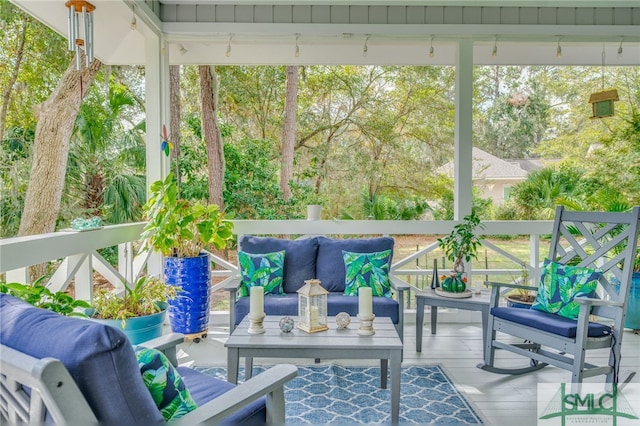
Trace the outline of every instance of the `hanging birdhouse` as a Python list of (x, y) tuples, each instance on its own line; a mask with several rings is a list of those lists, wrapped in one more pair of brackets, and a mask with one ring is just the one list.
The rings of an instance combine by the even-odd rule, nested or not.
[(298, 290), (298, 328), (310, 333), (328, 330), (327, 319), (327, 299), (328, 291), (323, 288), (320, 284), (320, 280), (313, 279), (311, 280), (306, 280), (304, 286)]
[(619, 100), (618, 93), (616, 89), (612, 89), (604, 91), (591, 94), (589, 101), (592, 105), (592, 116), (589, 118), (600, 118), (612, 116), (614, 115), (614, 102)]

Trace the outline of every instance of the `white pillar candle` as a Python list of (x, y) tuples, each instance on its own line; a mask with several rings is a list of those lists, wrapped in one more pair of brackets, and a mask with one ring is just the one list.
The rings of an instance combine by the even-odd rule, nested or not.
[(373, 315), (372, 308), (372, 289), (368, 287), (360, 287), (358, 291), (358, 299), (359, 315), (365, 317), (370, 317)]
[(250, 310), (249, 314), (254, 317), (258, 316), (262, 316), (264, 313), (264, 291), (263, 287), (259, 286), (254, 286), (250, 288)]

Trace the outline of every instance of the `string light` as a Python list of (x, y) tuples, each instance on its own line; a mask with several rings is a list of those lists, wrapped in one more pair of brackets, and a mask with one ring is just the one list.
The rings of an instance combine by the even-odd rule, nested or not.
[(434, 52), (433, 41), (434, 37), (435, 36), (431, 35), (430, 40), (429, 56), (430, 58), (434, 57)]
[(363, 48), (363, 51), (362, 56), (365, 57), (368, 55), (368, 41), (370, 37), (370, 34), (367, 34), (365, 40)]
[(562, 48), (560, 44), (560, 37), (558, 37), (556, 53), (556, 57), (561, 57), (562, 55)]
[(227, 46), (226, 50), (225, 55), (227, 58), (231, 56), (231, 42), (233, 37), (232, 33), (229, 37)]
[(491, 55), (493, 56), (491, 57), (496, 57), (498, 52), (497, 43), (497, 37), (495, 37)]
[(298, 42), (300, 35), (301, 34), (297, 33), (295, 39), (295, 57), (299, 57), (300, 55), (300, 50)]
[(617, 51), (618, 55), (622, 55), (623, 51), (622, 42), (623, 44), (623, 38), (621, 38), (620, 41), (620, 43)]

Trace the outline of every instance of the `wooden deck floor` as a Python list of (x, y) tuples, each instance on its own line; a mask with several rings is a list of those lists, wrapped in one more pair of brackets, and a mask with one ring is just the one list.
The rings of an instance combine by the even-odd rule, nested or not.
[[(489, 425), (535, 425), (537, 421), (537, 383), (567, 383), (570, 379), (570, 372), (555, 367), (549, 366), (539, 371), (521, 376), (509, 376), (494, 374), (480, 370), (475, 366), (482, 361), (482, 340), (481, 325), (477, 323), (438, 323), (438, 333), (432, 336), (428, 325), (424, 327), (423, 348), (421, 353), (416, 352), (415, 325), (409, 317), (405, 329), (403, 365), (441, 364), (458, 387), (475, 406)], [(224, 345), (229, 330), (223, 327), (210, 327), (207, 339), (199, 343), (185, 342), (182, 346), (180, 363), (193, 363), (199, 365), (226, 365), (226, 352)], [(630, 330), (625, 330), (622, 354), (621, 371), (628, 370), (640, 372), (640, 335), (634, 333)], [(498, 351), (497, 357), (503, 365), (523, 366), (523, 358), (503, 351)], [(371, 365), (371, 360), (357, 361), (339, 360), (344, 365)], [(312, 364), (313, 360), (292, 359), (285, 362), (301, 365)], [(602, 350), (587, 360), (608, 357), (608, 350)], [(273, 364), (279, 360), (257, 359), (256, 364)], [(589, 381), (602, 382), (604, 375), (587, 380)], [(632, 380), (635, 384), (640, 382), (639, 373)]]

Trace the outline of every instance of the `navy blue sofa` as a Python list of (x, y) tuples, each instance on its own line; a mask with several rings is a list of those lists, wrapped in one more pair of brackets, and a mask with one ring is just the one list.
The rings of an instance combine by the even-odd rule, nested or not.
[[(57, 407), (48, 407), (45, 412), (36, 414), (41, 418), (23, 419), (19, 422), (39, 424), (47, 420), (55, 423), (121, 425), (146, 425), (166, 423), (143, 382), (133, 347), (121, 330), (90, 320), (63, 316), (48, 310), (37, 308), (15, 297), (0, 293), (0, 340), (2, 351), (2, 374), (18, 383), (24, 383), (25, 364), (33, 363), (33, 371), (41, 371), (49, 366), (51, 361), (61, 362), (64, 367), (49, 369), (57, 374), (66, 369), (79, 390), (79, 395), (73, 384), (49, 377), (48, 381), (53, 383), (53, 399), (63, 404), (67, 401), (72, 413), (65, 413)], [(221, 395), (242, 387), (220, 380), (186, 367), (176, 367), (199, 408), (176, 421), (180, 423), (195, 424), (210, 418), (213, 411), (222, 412), (228, 407), (223, 404), (237, 404), (230, 398), (225, 398), (225, 402), (212, 401)], [(221, 419), (223, 424), (243, 424), (264, 425), (268, 416), (264, 397), (257, 397), (242, 402), (243, 408)], [(30, 389), (9, 388), (2, 386), (2, 401), (13, 401), (26, 398), (33, 393)], [(252, 391), (249, 383), (248, 393), (240, 396), (239, 400), (247, 398)], [(175, 363), (175, 349), (172, 355), (166, 354)], [(9, 395), (12, 391), (21, 395)], [(161, 345), (157, 349), (167, 349)], [(47, 388), (44, 392), (46, 401)]]
[[(298, 297), (297, 290), (303, 286), (305, 280), (317, 278), (329, 293), (327, 301), (328, 315), (333, 316), (341, 312), (345, 312), (354, 317), (358, 312), (358, 297), (344, 295), (345, 285), (345, 267), (342, 252), (372, 253), (389, 249), (393, 250), (394, 240), (389, 237), (358, 239), (336, 239), (320, 236), (303, 239), (289, 240), (266, 237), (246, 236), (239, 237), (238, 250), (254, 254), (261, 254), (285, 250), (283, 281), (284, 295), (265, 295), (264, 302), (265, 315), (284, 316), (298, 316)], [(408, 284), (390, 274), (391, 287), (397, 298), (381, 297), (373, 297), (373, 312), (376, 317), (390, 317), (396, 328), (401, 339), (403, 338), (403, 311), (404, 291), (409, 289)], [(230, 293), (230, 332), (234, 329), (249, 312), (249, 297), (237, 298), (237, 291), (240, 285), (240, 277), (225, 287)]]

